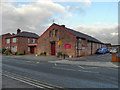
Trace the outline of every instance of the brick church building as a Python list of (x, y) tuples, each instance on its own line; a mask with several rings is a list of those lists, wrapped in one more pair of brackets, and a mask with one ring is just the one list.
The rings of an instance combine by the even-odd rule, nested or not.
[[(40, 55), (40, 53), (46, 52), (47, 56), (51, 56), (52, 55), (56, 56), (58, 52), (62, 52), (62, 54), (65, 54), (73, 56), (71, 57), (83, 56), (95, 54), (97, 49), (101, 48), (104, 44), (100, 41), (90, 36), (77, 31), (73, 30), (69, 28), (65, 27), (65, 25), (60, 25), (53, 23), (39, 38), (37, 41), (38, 45), (37, 46), (37, 54)], [(61, 45), (59, 44), (60, 42), (61, 44)]]

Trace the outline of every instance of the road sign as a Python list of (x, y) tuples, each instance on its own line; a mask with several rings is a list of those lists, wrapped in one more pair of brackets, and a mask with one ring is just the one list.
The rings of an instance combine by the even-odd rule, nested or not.
[(62, 41), (60, 39), (58, 42), (58, 45), (62, 45)]

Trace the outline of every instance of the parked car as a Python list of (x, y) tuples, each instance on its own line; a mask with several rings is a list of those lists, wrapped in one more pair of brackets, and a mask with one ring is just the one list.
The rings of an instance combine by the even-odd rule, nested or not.
[(111, 55), (113, 53), (117, 53), (117, 49), (111, 49), (110, 51)]
[(101, 48), (97, 50), (97, 53), (101, 54), (108, 53), (110, 51), (106, 48), (108, 47), (101, 47)]

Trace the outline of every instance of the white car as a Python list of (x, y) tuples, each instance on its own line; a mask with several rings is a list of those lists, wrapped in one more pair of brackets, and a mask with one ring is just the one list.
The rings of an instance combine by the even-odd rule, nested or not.
[(117, 53), (117, 49), (112, 49), (111, 48), (110, 53)]

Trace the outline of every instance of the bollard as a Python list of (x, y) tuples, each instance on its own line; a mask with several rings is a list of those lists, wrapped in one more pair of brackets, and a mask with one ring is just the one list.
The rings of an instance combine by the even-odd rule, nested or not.
[(54, 66), (57, 66), (56, 62), (55, 64), (54, 62)]
[(64, 60), (65, 58), (65, 53), (64, 55)]

